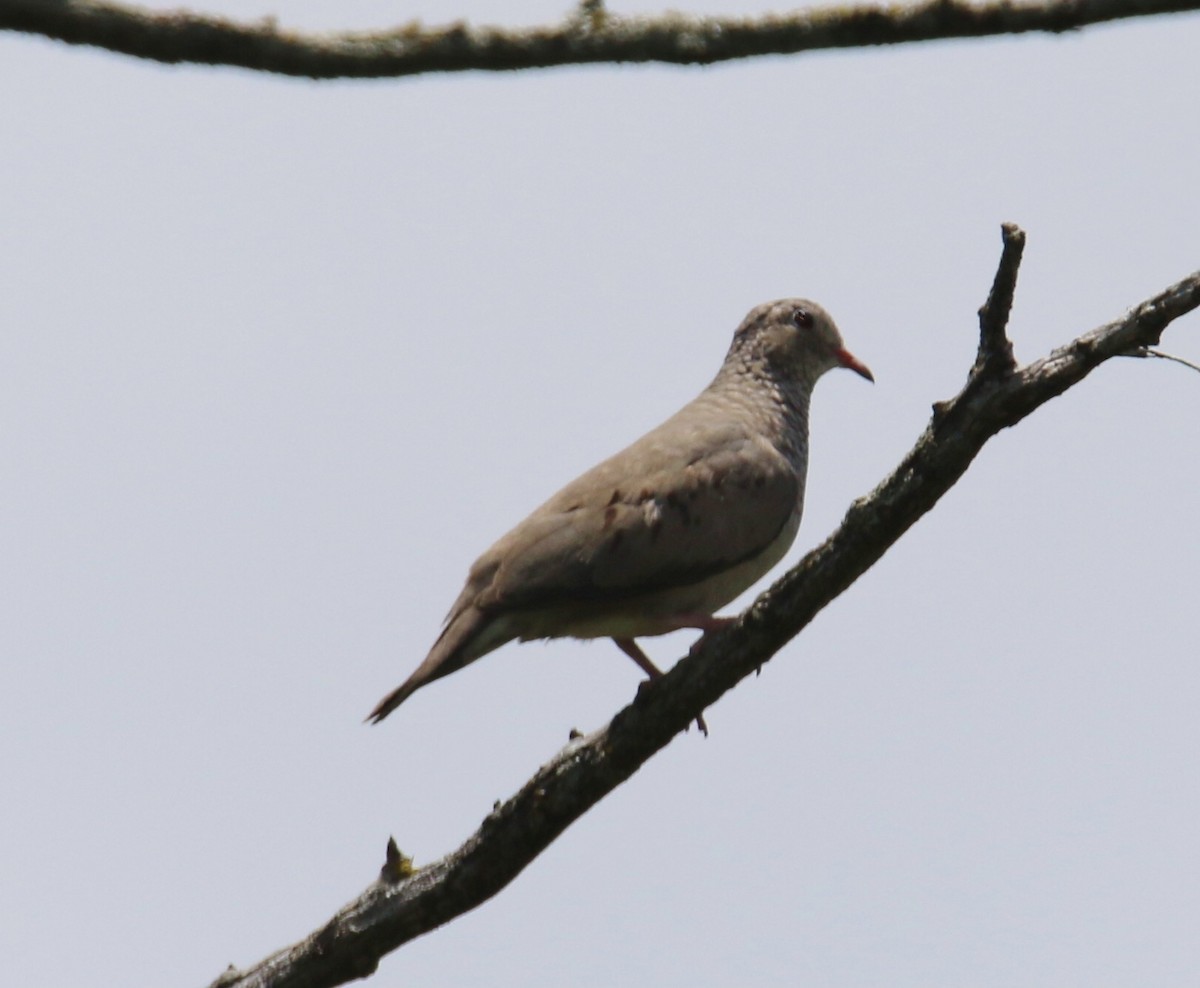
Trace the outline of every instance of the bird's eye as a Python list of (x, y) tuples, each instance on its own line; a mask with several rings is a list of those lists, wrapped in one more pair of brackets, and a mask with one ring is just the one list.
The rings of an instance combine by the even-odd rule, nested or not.
[(794, 310), (792, 317), (794, 324), (799, 328), (810, 328), (813, 324), (813, 316), (809, 311), (803, 308), (798, 308)]

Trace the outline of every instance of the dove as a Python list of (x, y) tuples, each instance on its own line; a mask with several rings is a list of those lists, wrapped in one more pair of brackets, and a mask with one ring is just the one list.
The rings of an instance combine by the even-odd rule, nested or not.
[(812, 389), (824, 372), (842, 366), (873, 382), (872, 372), (846, 349), (833, 319), (819, 304), (803, 299), (787, 299), (756, 305), (740, 324), (716, 377), (697, 397), (648, 434), (570, 482), (478, 558), (428, 655), (404, 683), (381, 700), (367, 719), (379, 723), (415, 691), (514, 640), (611, 638), (652, 679), (662, 675), (635, 640), (683, 629), (714, 630), (734, 621), (715, 614), (779, 563), (796, 538), (803, 508), (808, 454), (808, 413)]

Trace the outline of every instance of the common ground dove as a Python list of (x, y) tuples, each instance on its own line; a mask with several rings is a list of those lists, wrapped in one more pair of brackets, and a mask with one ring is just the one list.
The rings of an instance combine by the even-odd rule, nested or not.
[(810, 394), (818, 378), (833, 367), (846, 367), (873, 381), (871, 371), (846, 350), (833, 320), (818, 304), (802, 299), (788, 299), (757, 305), (742, 322), (716, 377), (700, 395), (651, 432), (567, 485), (477, 559), (437, 641), (413, 675), (380, 702), (367, 719), (378, 723), (421, 686), (459, 669), (512, 640), (609, 637), (652, 678), (661, 675), (635, 642), (637, 637), (658, 635), (685, 628), (709, 630), (732, 620), (713, 615), (759, 579), (783, 557), (797, 534), (804, 500)]

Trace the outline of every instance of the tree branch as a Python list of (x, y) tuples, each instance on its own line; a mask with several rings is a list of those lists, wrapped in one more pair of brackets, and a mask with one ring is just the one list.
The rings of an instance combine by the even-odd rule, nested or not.
[[(450, 855), (415, 872), (392, 844), (379, 879), (315, 933), (244, 972), (231, 968), (212, 988), (323, 988), (370, 975), (385, 954), (488, 900), (510, 882), (576, 819), (635, 772), (730, 688), (760, 667), (873, 564), (953, 486), (989, 438), (1080, 381), (1104, 361), (1156, 344), (1167, 324), (1200, 306), (1199, 270), (1119, 318), (1084, 335), (1023, 368), (1005, 368), (989, 360), (977, 361), (960, 395), (936, 406), (932, 421), (896, 470), (868, 495), (854, 502), (837, 530), (759, 598), (732, 628), (705, 635), (661, 680), (644, 683), (635, 700), (598, 733), (573, 739), (513, 797), (489, 813), (475, 834)], [(1004, 330), (1025, 234), (1013, 225), (1004, 226), (1005, 250), (992, 292), (981, 317), (981, 352), (1008, 351)]]
[(312, 79), (397, 77), (436, 72), (515, 70), (595, 63), (640, 63), (703, 64), (772, 54), (1032, 32), (1058, 33), (1108, 21), (1198, 10), (1200, 0), (1043, 0), (1039, 2), (928, 0), (913, 6), (867, 4), (752, 18), (692, 17), (671, 13), (654, 18), (618, 17), (594, 0), (587, 0), (560, 25), (527, 29), (472, 27), (463, 22), (429, 28), (416, 21), (378, 32), (303, 33), (282, 28), (273, 18), (248, 24), (184, 11), (158, 12), (92, 0), (0, 0), (0, 30), (19, 31), (161, 62), (225, 65)]
[(979, 311), (980, 329), (980, 340), (973, 372), (974, 376), (996, 375), (1003, 376), (1013, 372), (1016, 368), (1011, 344), (1006, 335), (1006, 330), (1015, 292), (1017, 277), (1025, 242), (1025, 233), (1014, 224), (1005, 222), (1002, 226), (1003, 252), (992, 288), (986, 301)]

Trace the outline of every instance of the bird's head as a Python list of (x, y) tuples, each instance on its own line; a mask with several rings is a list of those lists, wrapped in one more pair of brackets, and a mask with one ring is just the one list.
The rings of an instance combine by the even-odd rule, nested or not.
[(871, 371), (845, 348), (840, 334), (832, 318), (820, 305), (805, 299), (792, 298), (762, 304), (751, 310), (735, 333), (731, 354), (760, 365), (771, 373), (812, 384), (826, 371), (838, 367), (850, 369), (870, 381), (874, 381)]

